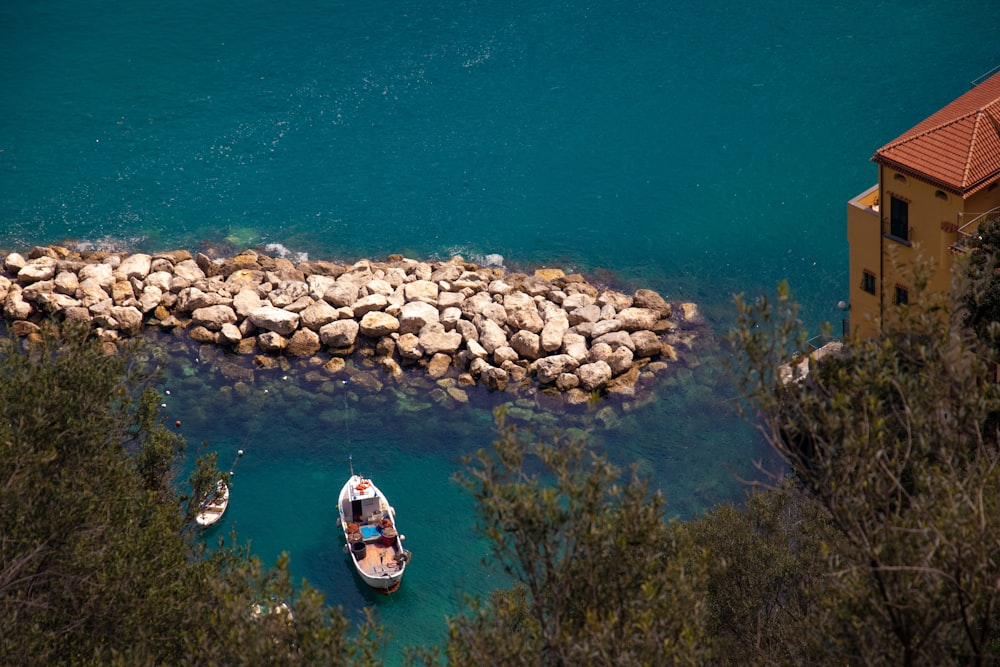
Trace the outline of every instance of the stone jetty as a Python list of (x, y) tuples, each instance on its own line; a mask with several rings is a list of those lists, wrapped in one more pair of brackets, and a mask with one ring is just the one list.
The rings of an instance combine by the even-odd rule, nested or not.
[(9, 331), (18, 336), (36, 336), (43, 321), (87, 323), (112, 351), (118, 341), (138, 335), (152, 327), (247, 356), (259, 368), (273, 368), (279, 358), (306, 358), (334, 376), (345, 370), (346, 360), (358, 354), (393, 379), (413, 370), (439, 379), (450, 374), (465, 386), (480, 385), (494, 391), (534, 390), (562, 394), (580, 404), (595, 392), (634, 393), (642, 378), (667, 371), (677, 357), (677, 340), (691, 341), (680, 332), (700, 324), (697, 306), (690, 303), (671, 304), (653, 290), (639, 289), (630, 294), (592, 284), (579, 274), (567, 275), (560, 269), (539, 269), (531, 275), (493, 267), (480, 267), (457, 257), (447, 261), (420, 261), (392, 254), (383, 261), (362, 260), (349, 264), (326, 261), (293, 261), (252, 250), (222, 260), (181, 250), (153, 254), (135, 253), (77, 252), (59, 245), (6, 254), (0, 274), (0, 304)]

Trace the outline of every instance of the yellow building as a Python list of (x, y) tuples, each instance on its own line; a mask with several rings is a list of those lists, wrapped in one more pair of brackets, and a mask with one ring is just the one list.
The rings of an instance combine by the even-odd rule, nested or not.
[(948, 292), (953, 261), (982, 221), (1000, 215), (1000, 72), (974, 84), (969, 91), (876, 152), (872, 159), (878, 166), (878, 183), (848, 202), (848, 238), (850, 257), (850, 301), (844, 336), (861, 339), (878, 335), (881, 322), (895, 304), (911, 302), (911, 290), (904, 267), (918, 260), (932, 262), (936, 268), (928, 288), (936, 292)]

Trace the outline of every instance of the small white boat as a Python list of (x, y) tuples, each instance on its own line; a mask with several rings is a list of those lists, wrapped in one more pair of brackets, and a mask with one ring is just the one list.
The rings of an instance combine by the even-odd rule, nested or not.
[(207, 494), (199, 506), (198, 512), (195, 518), (199, 526), (206, 527), (214, 524), (220, 520), (228, 505), (230, 496), (229, 486), (224, 479), (219, 479), (214, 489)]
[(394, 510), (382, 493), (371, 480), (356, 474), (352, 474), (341, 490), (338, 503), (339, 515), (338, 523), (343, 529), (345, 541), (344, 549), (363, 581), (378, 592), (391, 593), (398, 589), (411, 554), (401, 545), (405, 537), (397, 532)]
[[(213, 525), (219, 521), (227, 508), (230, 497), (230, 489), (226, 478), (222, 477), (217, 482), (216, 486), (207, 494), (203, 498), (195, 518), (198, 525), (204, 528)], [(235, 475), (235, 465), (244, 454), (244, 450), (239, 449), (230, 469), (229, 476)]]

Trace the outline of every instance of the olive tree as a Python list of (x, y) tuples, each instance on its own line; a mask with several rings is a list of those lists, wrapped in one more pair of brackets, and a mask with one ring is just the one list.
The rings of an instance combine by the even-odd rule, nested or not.
[[(380, 630), (370, 619), (353, 633), (340, 611), (328, 609), (320, 595), (305, 583), (296, 590), (289, 581), (286, 560), (266, 570), (234, 538), (209, 551), (191, 530), (185, 500), (174, 479), (184, 442), (164, 425), (139, 344), (109, 356), (86, 331), (64, 326), (60, 332), (49, 328), (37, 341), (0, 336), (0, 597), (5, 613), (0, 616), (0, 664), (247, 664), (380, 664)], [(254, 614), (254, 604), (273, 599), (285, 600), (291, 615)], [(214, 481), (219, 472), (203, 466), (199, 474)]]
[(492, 450), (481, 450), (467, 461), (467, 471), (457, 477), (475, 498), (480, 528), (493, 547), (489, 564), (499, 566), (516, 584), (511, 590), (499, 591), (486, 601), (468, 600), (467, 612), (449, 621), (449, 638), (443, 654), (448, 664), (543, 665), (607, 665), (698, 664), (710, 654), (704, 630), (705, 608), (698, 591), (703, 587), (707, 564), (678, 557), (687, 536), (663, 518), (664, 498), (634, 474), (622, 481), (621, 471), (593, 450), (584, 438), (556, 434), (548, 441), (506, 424), (501, 410), (498, 414), (499, 435)]
[(780, 369), (797, 354), (808, 350), (788, 288), (781, 285), (774, 303), (762, 297), (751, 303), (738, 298), (739, 322), (733, 336), (749, 415), (826, 517), (839, 539), (824, 552), (829, 573), (813, 615), (817, 647), (832, 661), (853, 664), (982, 664), (992, 659), (1000, 589), (1000, 479), (996, 431), (991, 417), (1000, 406), (1000, 392), (992, 379), (993, 353), (962, 325), (963, 316), (949, 296), (924, 293), (925, 272), (917, 266), (911, 279), (917, 296), (910, 305), (897, 306), (879, 338), (847, 345), (841, 354), (810, 363), (808, 375), (783, 376)]

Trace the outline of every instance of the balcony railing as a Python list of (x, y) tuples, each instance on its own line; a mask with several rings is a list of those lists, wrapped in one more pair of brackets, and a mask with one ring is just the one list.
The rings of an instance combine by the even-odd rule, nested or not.
[[(959, 213), (959, 226), (957, 230), (958, 237), (955, 243), (950, 246), (951, 252), (966, 252), (970, 241), (976, 234), (981, 224), (989, 220), (1000, 219), (1000, 206), (983, 213)], [(965, 218), (970, 218), (965, 221)]]

